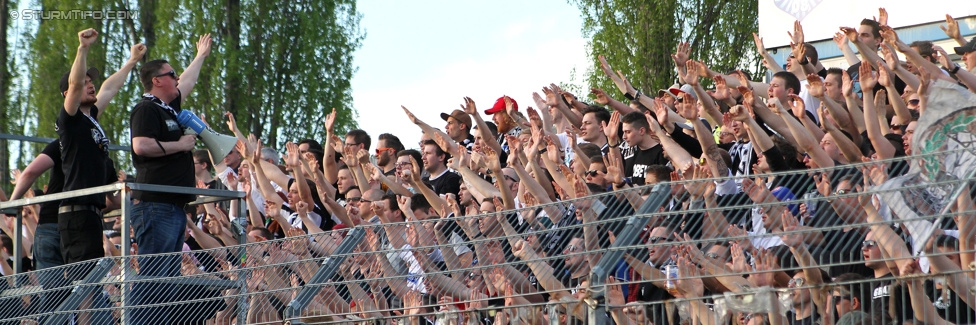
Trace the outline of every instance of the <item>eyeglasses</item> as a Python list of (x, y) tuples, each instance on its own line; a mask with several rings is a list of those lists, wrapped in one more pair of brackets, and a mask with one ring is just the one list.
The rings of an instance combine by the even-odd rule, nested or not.
[(804, 285), (805, 281), (805, 279), (803, 278), (793, 278), (795, 279), (791, 279), (788, 283), (788, 287), (791, 288), (801, 287)]
[(842, 195), (855, 193), (858, 192), (854, 189), (838, 189), (835, 193), (838, 195)]
[(585, 176), (594, 177), (595, 177), (599, 174), (597, 173), (602, 173), (602, 171), (594, 170), (588, 170), (585, 174)]
[(356, 146), (360, 144), (352, 143), (347, 143), (343, 145), (346, 146)]
[(395, 152), (397, 150), (393, 148), (376, 148), (375, 151), (376, 155), (380, 155), (383, 152), (387, 151), (391, 151)]
[(350, 202), (362, 202), (362, 198), (360, 197), (350, 197), (345, 199), (347, 200), (345, 201)]
[(519, 180), (518, 180), (513, 177), (508, 175), (503, 175), (504, 179), (507, 179), (512, 181), (513, 182), (519, 182)]
[(872, 247), (877, 246), (877, 241), (873, 240), (864, 240), (862, 243), (862, 248), (868, 248)]
[(574, 252), (579, 250), (580, 248), (580, 247), (573, 245), (568, 245), (565, 250), (565, 251), (570, 252)]
[(395, 168), (407, 168), (411, 166), (411, 163), (409, 162), (398, 162), (400, 163), (395, 163)]
[(664, 237), (651, 237), (648, 239), (648, 243), (652, 243), (652, 244), (664, 241), (664, 242), (668, 242), (672, 241), (668, 238)]
[(920, 104), (920, 99), (910, 99), (909, 101), (908, 99), (908, 104), (911, 105), (916, 106)]
[(175, 79), (176, 77), (177, 79), (177, 75), (175, 71), (176, 70), (171, 70), (168, 72), (159, 74), (154, 77), (158, 77), (169, 76)]
[(837, 295), (833, 295), (832, 298), (834, 303), (837, 304), (841, 303), (844, 300), (850, 300), (850, 298), (846, 296)]

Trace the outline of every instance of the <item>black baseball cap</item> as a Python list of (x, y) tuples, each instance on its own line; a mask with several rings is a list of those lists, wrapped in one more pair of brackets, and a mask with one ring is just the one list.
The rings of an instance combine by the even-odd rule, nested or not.
[(969, 52), (971, 52), (976, 51), (976, 37), (972, 38), (968, 43), (961, 47), (954, 47), (954, 49), (955, 53), (959, 55), (963, 55)]
[[(59, 86), (60, 88), (60, 92), (63, 93), (68, 90), (68, 81), (70, 74), (70, 69), (68, 72), (64, 73), (60, 80)], [(94, 80), (98, 75), (99, 71), (95, 68), (89, 68), (85, 75), (87, 75)]]

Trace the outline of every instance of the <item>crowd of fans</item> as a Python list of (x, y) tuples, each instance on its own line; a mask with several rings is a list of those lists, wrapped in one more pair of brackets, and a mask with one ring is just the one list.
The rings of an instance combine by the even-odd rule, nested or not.
[[(246, 210), (231, 204), (204, 204), (187, 207), (187, 237), (181, 272), (184, 276), (247, 281), (246, 296), (237, 288), (198, 293), (216, 299), (184, 306), (178, 322), (225, 324), (247, 315), (246, 323), (281, 323), (287, 305), (333, 253), (353, 227), (366, 236), (302, 313), (305, 322), (348, 321), (378, 324), (394, 319), (411, 324), (501, 324), (513, 321), (532, 323), (586, 323), (591, 272), (648, 198), (653, 184), (671, 182), (670, 192), (622, 259), (613, 263), (605, 292), (608, 318), (615, 324), (896, 324), (976, 323), (974, 277), (968, 270), (974, 258), (973, 196), (968, 190), (950, 203), (955, 216), (931, 220), (938, 228), (927, 242), (917, 242), (909, 229), (897, 223), (899, 213), (869, 189), (906, 172), (913, 153), (913, 133), (936, 83), (965, 94), (976, 88), (976, 40), (963, 40), (956, 21), (947, 16), (946, 34), (958, 42), (964, 68), (951, 61), (946, 51), (923, 39), (907, 44), (889, 27), (883, 8), (879, 20), (864, 19), (857, 29), (842, 27), (835, 38), (850, 68), (824, 67), (818, 60), (817, 49), (805, 42), (799, 21), (792, 31), (793, 53), (783, 67), (771, 57), (757, 35), (755, 44), (773, 78), (766, 84), (741, 71), (716, 72), (689, 57), (689, 44), (679, 44), (672, 56), (681, 83), (646, 95), (602, 59), (602, 70), (631, 102), (619, 102), (601, 89), (591, 89), (591, 104), (553, 84), (532, 95), (537, 109), (521, 106), (505, 95), (482, 112), (471, 98), (464, 98), (460, 109), (442, 113), (438, 122), (421, 120), (404, 106), (403, 112), (424, 134), (416, 149), (407, 149), (396, 135), (386, 133), (374, 138), (360, 129), (336, 135), (335, 112), (326, 117), (326, 137), (288, 143), (283, 154), (242, 133), (229, 113), (227, 124), (241, 141), (222, 161), (213, 161), (205, 149), (193, 154), (198, 187), (245, 191)], [(755, 294), (754, 310), (719, 319), (713, 294), (754, 293), (765, 287), (776, 289), (770, 295)], [(118, 227), (105, 240), (106, 255), (119, 256), (122, 248), (138, 255), (138, 248), (122, 242)], [(39, 207), (25, 207), (25, 255), (29, 256)], [(3, 273), (10, 275), (12, 217), (4, 221)], [(246, 251), (240, 250), (232, 222), (246, 217)], [(120, 285), (105, 285), (105, 296), (118, 296)], [(912, 255), (912, 246), (924, 245), (924, 257)], [(710, 79), (715, 89), (704, 89), (701, 80)], [(147, 267), (132, 260), (135, 271)]]

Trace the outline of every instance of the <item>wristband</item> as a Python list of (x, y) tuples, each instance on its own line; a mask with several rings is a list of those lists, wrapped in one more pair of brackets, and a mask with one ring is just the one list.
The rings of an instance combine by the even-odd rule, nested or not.
[(544, 148), (540, 150), (539, 149), (538, 154), (543, 154), (547, 152), (547, 148)]
[[(635, 100), (635, 96), (628, 93), (625, 93), (624, 96), (629, 100)], [(638, 95), (636, 96), (639, 96), (639, 91), (637, 93)]]
[(960, 66), (957, 64), (953, 70), (948, 72), (951, 74), (955, 74), (960, 70)]
[(162, 151), (165, 156), (167, 154), (165, 149), (158, 139), (155, 139), (155, 141), (159, 147)]
[(621, 144), (621, 142), (619, 142), (615, 145), (609, 145), (608, 143), (609, 148), (618, 148)]
[(804, 56), (802, 61), (798, 61), (799, 64), (804, 65), (808, 64), (809, 62), (809, 61), (806, 56)]
[(640, 91), (639, 92), (638, 90), (636, 94), (632, 100), (636, 101), (640, 101), (639, 100), (642, 94)]

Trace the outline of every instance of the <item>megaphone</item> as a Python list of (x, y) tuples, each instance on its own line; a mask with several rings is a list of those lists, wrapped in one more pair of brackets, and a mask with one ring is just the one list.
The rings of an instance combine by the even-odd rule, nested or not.
[(177, 117), (178, 123), (185, 128), (185, 134), (195, 134), (202, 140), (216, 162), (224, 159), (235, 147), (238, 141), (237, 137), (224, 135), (217, 133), (209, 127), (197, 116), (188, 110), (181, 110)]

